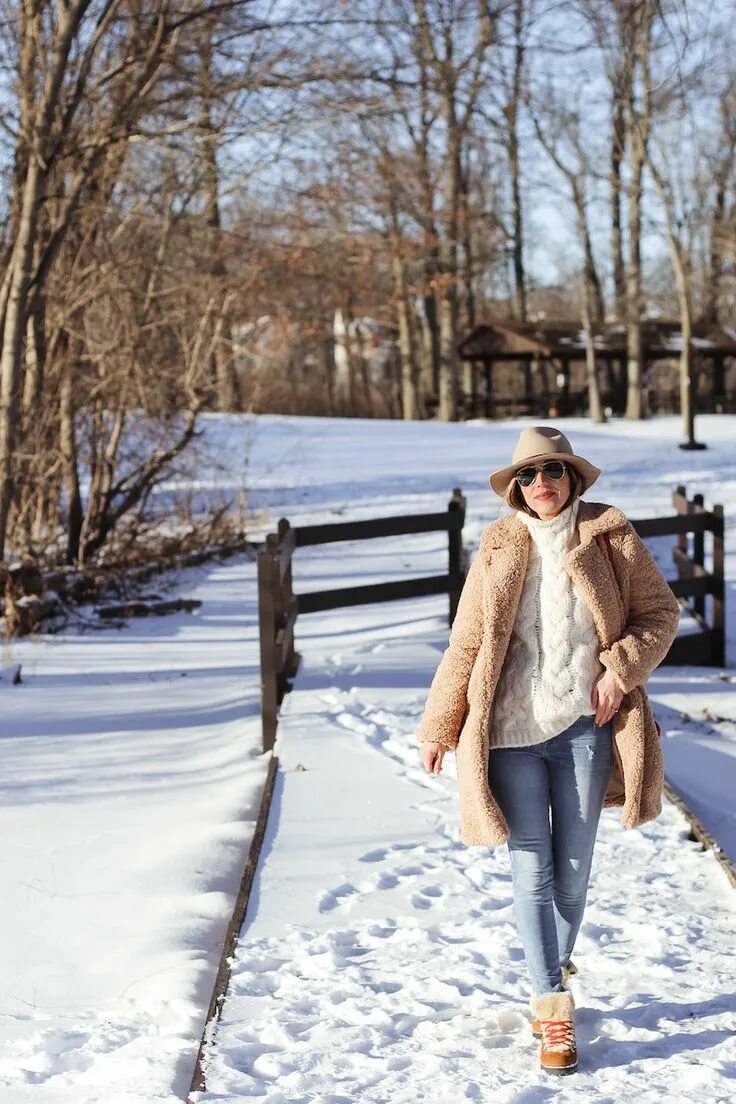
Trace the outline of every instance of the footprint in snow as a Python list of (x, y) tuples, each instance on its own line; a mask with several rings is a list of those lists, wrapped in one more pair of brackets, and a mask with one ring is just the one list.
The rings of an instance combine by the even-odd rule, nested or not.
[(513, 898), (509, 897), (507, 898), (500, 898), (496, 899), (492, 898), (488, 898), (483, 901), (480, 906), (481, 910), (486, 912), (500, 910), (512, 906), (513, 902)]
[(300, 1021), (296, 1021), (287, 1022), (282, 1025), (283, 1031), (289, 1036), (294, 1039), (299, 1039), (307, 1037), (317, 1024), (318, 1021), (310, 1022)]
[(390, 938), (397, 932), (398, 926), (396, 922), (387, 920), (383, 923), (375, 923), (368, 928), (368, 934), (377, 938)]
[(609, 926), (602, 925), (598, 925), (592, 922), (584, 922), (582, 928), (583, 934), (595, 941), (602, 942), (608, 942), (616, 937), (620, 935), (620, 930)]
[(319, 902), (319, 911), (323, 913), (331, 911), (341, 905), (345, 900), (358, 892), (357, 888), (350, 883), (344, 883), (333, 890), (330, 890), (323, 894)]
[(373, 862), (379, 862), (385, 859), (389, 852), (384, 848), (380, 848), (368, 852), (359, 857), (359, 861), (372, 863)]
[(445, 891), (441, 886), (434, 884), (423, 887), (420, 891), (424, 895), (429, 897), (436, 898), (442, 897)]
[(374, 736), (377, 731), (376, 726), (371, 722), (366, 721), (352, 713), (342, 712), (337, 715), (335, 719), (341, 726), (360, 735), (367, 736)]

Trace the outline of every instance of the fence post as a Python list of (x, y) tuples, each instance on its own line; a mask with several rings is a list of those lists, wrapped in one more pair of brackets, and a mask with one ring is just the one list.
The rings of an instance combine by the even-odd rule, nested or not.
[(281, 702), (285, 693), (286, 681), (283, 666), (277, 645), (277, 639), (278, 631), (284, 626), (285, 616), (284, 597), (280, 574), (280, 553), (281, 533), (269, 533), (266, 538), (267, 548), (271, 554), (273, 565), (273, 588), (274, 620), (271, 637), (277, 696), (277, 709)]
[(275, 659), (276, 605), (277, 566), (267, 537), (267, 549), (258, 553), (257, 559), (261, 692), (262, 738), (263, 751), (269, 751), (274, 747), (277, 721), (278, 697), (277, 676)]
[[(686, 487), (678, 484), (673, 495), (673, 502), (678, 514), (684, 513), (677, 498), (680, 496), (686, 500)], [(688, 546), (687, 533), (677, 533), (676, 545), (677, 549), (687, 557), (688, 552)], [(678, 562), (677, 569), (678, 579), (682, 579), (684, 570), (682, 565)]]
[(712, 572), (715, 582), (713, 598), (713, 622), (711, 640), (711, 661), (713, 665), (724, 666), (726, 662), (725, 647), (725, 591), (724, 562), (724, 505), (713, 505), (713, 557)]
[[(704, 568), (705, 556), (704, 557), (705, 545), (705, 538), (704, 531), (693, 533), (693, 562)], [(705, 596), (695, 596), (693, 600), (693, 607), (695, 611), (701, 618), (705, 618)], [(700, 506), (701, 510), (694, 509), (692, 512), (702, 512), (704, 505), (704, 495), (700, 493), (693, 495), (692, 506), (696, 508)]]
[[(284, 622), (290, 614), (295, 598), (293, 591), (292, 562), (292, 550), (289, 550), (281, 587), (281, 607), (283, 612)], [(296, 674), (298, 666), (298, 657), (294, 645), (294, 636), (292, 632), (288, 655), (285, 658), (284, 674), (286, 678), (292, 679)], [(288, 519), (282, 517), (278, 523), (278, 530), (279, 540), (282, 547), (286, 544), (290, 537), (292, 531)]]
[(461, 511), (461, 516), (458, 528), (448, 530), (449, 571), (449, 625), (453, 624), (464, 580), (463, 571), (462, 528), (464, 524), (466, 501), (460, 488), (454, 488), (452, 496), (448, 504), (448, 511), (452, 512)]

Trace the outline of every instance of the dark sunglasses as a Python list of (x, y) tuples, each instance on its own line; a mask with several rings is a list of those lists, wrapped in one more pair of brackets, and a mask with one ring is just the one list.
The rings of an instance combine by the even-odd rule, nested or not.
[(549, 461), (542, 464), (541, 467), (531, 466), (522, 468), (517, 471), (515, 475), (516, 481), (522, 486), (529, 486), (534, 483), (538, 470), (547, 477), (554, 480), (559, 480), (563, 478), (567, 469), (565, 463), (558, 461)]

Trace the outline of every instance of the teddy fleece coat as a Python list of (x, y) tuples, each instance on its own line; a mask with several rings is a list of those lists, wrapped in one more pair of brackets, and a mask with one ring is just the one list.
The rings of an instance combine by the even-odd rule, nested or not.
[[(625, 695), (612, 721), (613, 770), (603, 805), (621, 807), (621, 824), (631, 829), (656, 817), (661, 811), (663, 763), (658, 730), (644, 687), (652, 670), (662, 661), (677, 633), (680, 606), (652, 556), (624, 514), (617, 507), (580, 500), (578, 515), (578, 544), (567, 551), (564, 566), (581, 591), (591, 611), (601, 647), (600, 662), (612, 671)], [(488, 783), (488, 761), (495, 692), (512, 633), (527, 566), (531, 538), (528, 528), (513, 514), (498, 519), (484, 530), (461, 594), (448, 645), (432, 681), (418, 735), (419, 743), (436, 742), (456, 752), (462, 842), (468, 846), (504, 844), (509, 836), (508, 826)], [(608, 533), (609, 552), (603, 534)]]

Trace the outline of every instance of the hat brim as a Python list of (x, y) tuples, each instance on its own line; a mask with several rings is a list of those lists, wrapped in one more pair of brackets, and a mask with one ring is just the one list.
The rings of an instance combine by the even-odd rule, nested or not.
[(518, 463), (510, 465), (493, 473), (489, 477), (489, 483), (493, 491), (498, 495), (505, 498), (510, 483), (517, 471), (536, 462), (556, 459), (566, 461), (571, 465), (582, 478), (584, 483), (582, 490), (587, 490), (597, 479), (602, 470), (575, 454), (559, 453), (544, 453), (528, 457)]

